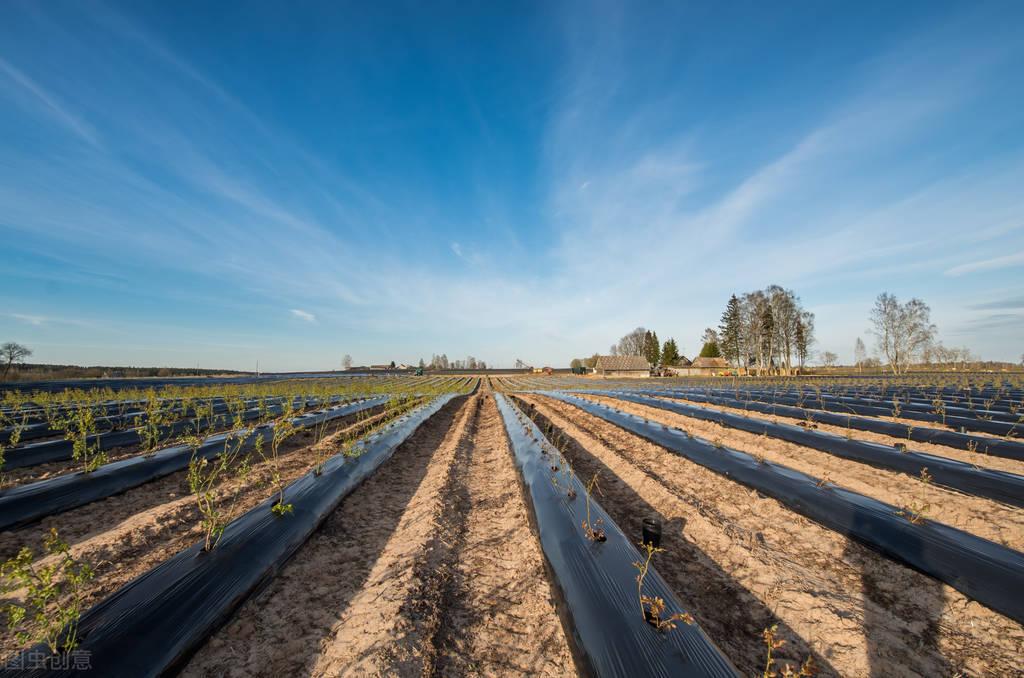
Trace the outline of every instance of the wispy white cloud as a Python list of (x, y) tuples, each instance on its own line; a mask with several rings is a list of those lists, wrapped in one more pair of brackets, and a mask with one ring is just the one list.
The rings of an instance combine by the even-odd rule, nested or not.
[(290, 313), (297, 318), (309, 323), (316, 323), (317, 319), (314, 314), (304, 310), (300, 309), (291, 309)]
[(100, 146), (97, 134), (93, 128), (79, 116), (74, 114), (58, 101), (57, 98), (24, 73), (5, 60), (0, 56), (0, 71), (32, 96), (43, 112), (95, 148)]
[[(604, 42), (597, 44), (582, 30), (550, 107), (539, 176), (542, 200), (528, 229), (542, 232), (517, 258), (477, 233), (469, 223), (444, 224), (446, 237), (437, 237), (432, 217), (450, 218), (443, 205), (425, 205), (426, 217), (402, 202), (400, 186), (383, 201), (331, 163), (295, 145), (286, 130), (268, 124), (215, 81), (121, 16), (110, 26), (166, 66), (153, 78), (104, 62), (105, 67), (133, 77), (110, 110), (109, 126), (124, 131), (116, 141), (132, 163), (106, 157), (84, 164), (64, 158), (31, 158), (6, 175), (0, 166), (0, 201), (13, 228), (30, 235), (45, 233), (76, 250), (72, 258), (95, 271), (124, 270), (123, 261), (158, 272), (188, 275), (213, 298), (219, 289), (262, 300), (271, 313), (348, 330), (352, 337), (398, 336), (415, 327), (443, 339), (438, 351), (480, 340), (494, 353), (480, 357), (548, 362), (604, 347), (626, 330), (643, 323), (692, 347), (702, 327), (715, 321), (728, 293), (780, 281), (807, 295), (841, 276), (869, 277), (887, 285), (913, 266), (915, 275), (957, 269), (947, 250), (930, 243), (988, 232), (994, 240), (1015, 236), (1005, 225), (1023, 212), (1012, 181), (1020, 168), (972, 167), (973, 174), (885, 193), (886, 167), (872, 156), (931, 123), (970, 94), (971, 63), (957, 69), (954, 83), (924, 60), (914, 68), (893, 69), (904, 58), (880, 60), (834, 107), (802, 119), (801, 126), (765, 127), (763, 148), (736, 148), (687, 123), (653, 126), (652, 120), (687, 109), (686, 95), (659, 94), (615, 106), (606, 105), (629, 82), (630, 72), (603, 51), (606, 46), (629, 49), (614, 20), (601, 27)], [(86, 122), (37, 85), (52, 82), (42, 76), (21, 88), (76, 134), (93, 132)], [(516, 231), (510, 194), (501, 186), (488, 185), (479, 222), (491, 217)], [(425, 226), (392, 238), (389, 228), (419, 217)], [(160, 110), (143, 95), (158, 82)], [(850, 182), (845, 174), (852, 166), (867, 182)], [(159, 167), (160, 182), (138, 168)], [(898, 72), (877, 86), (878, 73)], [(753, 114), (736, 126), (758, 125)], [(118, 187), (115, 201), (105, 197), (110, 186)], [(97, 51), (97, 61), (119, 53)], [(932, 69), (943, 77), (923, 78)]]
[(995, 270), (1019, 266), (1024, 266), (1024, 251), (1013, 254), (1000, 256), (969, 262), (952, 267), (945, 271), (945, 275), (954, 277), (977, 272)]
[(48, 319), (42, 316), (14, 313), (10, 313), (10, 317), (36, 327), (44, 325)]

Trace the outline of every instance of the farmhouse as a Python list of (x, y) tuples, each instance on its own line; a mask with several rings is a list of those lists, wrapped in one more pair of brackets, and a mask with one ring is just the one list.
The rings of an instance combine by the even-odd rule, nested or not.
[(715, 358), (699, 357), (692, 361), (689, 365), (669, 368), (669, 371), (676, 376), (709, 376), (719, 374), (729, 370), (729, 364), (725, 359), (720, 357)]
[(625, 377), (629, 378), (650, 377), (650, 364), (643, 356), (599, 356), (595, 368), (596, 375), (608, 378), (620, 378)]

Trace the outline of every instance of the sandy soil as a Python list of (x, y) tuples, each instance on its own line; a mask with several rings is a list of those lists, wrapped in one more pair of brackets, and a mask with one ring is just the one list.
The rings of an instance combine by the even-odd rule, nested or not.
[[(20, 530), (0, 533), (0, 559), (6, 560), (26, 545), (38, 554), (41, 550), (43, 535), (55, 526), (64, 540), (70, 544), (73, 556), (94, 566), (96, 576), (83, 590), (86, 609), (161, 562), (202, 539), (200, 517), (183, 471), (107, 499), (52, 517)], [(229, 521), (263, 501), (272, 493), (271, 461), (254, 463), (247, 480), (234, 476), (218, 487)], [(279, 462), (282, 479), (285, 485), (308, 471), (316, 461), (311, 432), (303, 432), (282, 445)], [(341, 436), (354, 433), (382, 415), (378, 414), (372, 419), (354, 424), (358, 415), (342, 418), (328, 429), (328, 437), (320, 444), (329, 450)], [(0, 630), (0, 655), (6, 656), (20, 647), (4, 625)], [(19, 599), (16, 592), (0, 599), (0, 605)]]
[(917, 477), (880, 469), (792, 443), (733, 429), (726, 426), (612, 398), (588, 396), (588, 398), (659, 423), (682, 429), (697, 437), (710, 441), (719, 440), (725, 446), (755, 455), (759, 454), (768, 460), (819, 478), (827, 477), (840, 486), (893, 505), (927, 505), (932, 508), (926, 513), (933, 519), (1018, 550), (1024, 550), (1024, 509), (977, 497), (923, 482)]
[[(63, 460), (29, 467), (12, 469), (3, 473), (3, 480), (0, 489), (5, 489), (62, 475), (80, 470), (82, 466), (80, 462), (73, 460)], [(136, 445), (117, 448), (105, 451), (108, 463), (135, 456), (141, 453)]]
[[(986, 454), (978, 453), (942, 445), (907, 440), (903, 438), (854, 429), (849, 429), (852, 439), (871, 441), (891, 446), (901, 443), (907, 444), (910, 450), (949, 458), (986, 468), (1024, 475), (1024, 461), (1004, 458)], [(716, 405), (708, 405), (684, 400), (688, 404), (765, 420), (794, 424), (798, 421), (806, 421), (802, 418), (792, 418), (747, 411), (742, 409)], [(824, 424), (815, 422), (816, 429), (845, 437), (849, 431), (844, 427)], [(672, 397), (664, 400), (673, 401)]]
[(795, 514), (779, 504), (571, 406), (538, 396), (523, 396), (524, 401), (535, 404), (542, 421), (546, 418), (570, 438), (568, 453), (579, 476), (600, 473), (604, 495), (598, 499), (625, 531), (639, 534), (642, 517), (659, 514), (665, 523), (664, 552), (655, 565), (718, 645), (746, 675), (759, 673), (765, 657), (760, 631), (775, 622), (787, 643), (778, 656), (795, 664), (811, 653), (823, 675), (864, 676), (950, 676), (961, 670), (974, 675), (1018, 676), (1024, 644), (1024, 627), (969, 600), (951, 588), (889, 560)]
[[(347, 498), (266, 590), (249, 602), (193, 659), (183, 673), (188, 676), (373, 675), (576, 675), (575, 669), (544, 574), (539, 545), (530, 534), (510, 452), (493, 398), (486, 393), (456, 400), (425, 424), (383, 467)], [(517, 548), (504, 548), (513, 539)]]

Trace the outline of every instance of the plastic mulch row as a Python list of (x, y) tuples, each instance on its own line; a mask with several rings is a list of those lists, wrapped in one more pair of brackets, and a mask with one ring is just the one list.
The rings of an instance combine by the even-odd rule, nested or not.
[[(625, 392), (593, 393), (668, 411), (747, 432), (767, 436), (822, 451), (832, 455), (882, 468), (902, 472), (919, 478), (925, 468), (934, 483), (955, 489), (962, 492), (991, 499), (1015, 506), (1024, 507), (1024, 476), (975, 466), (956, 460), (920, 452), (904, 451), (874, 442), (849, 439), (826, 432), (810, 430), (795, 425), (778, 423), (717, 410)], [(652, 395), (657, 392), (642, 391)]]
[[(4, 466), (5, 469), (26, 468), (42, 464), (72, 459), (73, 443), (69, 439), (58, 439), (33, 443), (29, 443), (8, 450)], [(126, 430), (103, 432), (88, 436), (89, 445), (97, 445), (100, 451), (141, 443), (142, 438), (139, 427)], [(184, 419), (159, 427), (159, 437), (167, 439), (182, 434), (196, 426), (195, 419)], [(213, 420), (203, 420), (208, 429), (229, 425), (234, 419), (228, 412), (215, 413)], [(261, 414), (260, 408), (253, 408), (243, 412), (243, 421), (251, 421), (259, 418)], [(266, 410), (271, 416), (284, 412), (280, 403), (267, 406)], [(319, 405), (319, 401), (307, 400), (305, 406)], [(296, 399), (293, 406), (302, 406), (302, 401)], [(341, 399), (336, 397), (333, 402)]]
[[(964, 428), (964, 430), (987, 433), (994, 435), (1020, 435), (1024, 430), (1018, 423), (1010, 421), (984, 420), (973, 417), (947, 416), (925, 412), (909, 411), (900, 411), (899, 418)], [(774, 396), (766, 393), (767, 401), (749, 400), (754, 402), (776, 403), (782, 405), (792, 405), (815, 411), (829, 412), (878, 417), (893, 417), (893, 408), (870, 405), (829, 401), (823, 402), (807, 399), (802, 400), (795, 396)]]
[[(14, 487), (0, 492), (0, 531), (19, 528), (43, 518), (121, 493), (188, 467), (194, 451), (189, 446), (181, 444), (160, 450), (150, 455), (141, 455), (103, 465), (91, 473), (77, 472)], [(206, 438), (195, 452), (197, 457), (214, 458), (223, 452), (229, 440), (232, 446), (241, 445), (242, 450), (252, 448), (259, 437), (268, 443), (273, 435), (273, 424), (268, 424), (254, 428), (217, 434)], [(296, 417), (291, 420), (296, 427), (302, 429), (378, 406), (386, 402), (386, 397), (383, 396)]]
[[(776, 391), (757, 389), (744, 389), (740, 391), (748, 396), (755, 395), (764, 401), (765, 397), (780, 403), (783, 399), (819, 405), (823, 402), (874, 407), (881, 409), (885, 416), (893, 416), (896, 406), (895, 402), (863, 397), (812, 392)], [(947, 415), (972, 419), (990, 418), (999, 421), (1014, 423), (1018, 419), (1007, 409), (972, 409), (942, 401), (943, 409)], [(906, 400), (897, 397), (898, 406), (901, 413), (914, 412), (930, 415), (928, 420), (941, 421), (941, 414), (936, 411), (935, 402), (922, 402), (915, 400)]]
[(886, 556), (946, 583), (972, 599), (1020, 623), (1024, 620), (1024, 554), (944, 524), (928, 520), (916, 524), (899, 515), (896, 507), (839, 487), (781, 465), (756, 459), (750, 455), (695, 438), (678, 429), (645, 422), (640, 418), (584, 399), (555, 392), (544, 392), (547, 396), (568, 403), (715, 472), (777, 500), (794, 511), (832, 530), (857, 540)]
[[(416, 429), (456, 395), (443, 395), (386, 426), (382, 431), (359, 443), (363, 453), (354, 457), (337, 454), (326, 461), (319, 476), (310, 471), (285, 488), (284, 503), (293, 505), (292, 512), (279, 517), (270, 510), (277, 498), (270, 498), (227, 525), (215, 549), (205, 553), (200, 542), (177, 554), (120, 589), (82, 615), (78, 627), (79, 645), (76, 651), (89, 659), (90, 675), (131, 678), (166, 675), (175, 672), (253, 594), (266, 586), (341, 501), (385, 462)], [(37, 646), (8, 661), (0, 676), (23, 678), (29, 676), (79, 676), (82, 672), (61, 662), (66, 658), (50, 656), (44, 646)]]
[[(591, 541), (584, 533), (581, 523), (586, 517), (586, 488), (575, 476), (550, 469), (560, 464), (552, 452), (546, 452), (541, 431), (502, 394), (495, 395), (525, 488), (526, 503), (538, 531), (543, 552), (563, 602), (571, 632), (567, 634), (587, 669), (594, 675), (640, 678), (648, 676), (738, 676), (738, 672), (696, 623), (676, 622), (676, 629), (658, 630), (645, 620), (637, 593), (635, 561), (645, 559), (605, 511), (591, 498), (590, 513), (592, 522), (602, 521), (606, 542)], [(665, 582), (655, 571), (655, 565), (644, 579), (644, 594), (664, 599), (666, 606), (663, 618), (685, 610)], [(570, 485), (576, 494), (573, 500), (567, 495)], [(551, 481), (556, 476), (558, 487)]]
[(730, 397), (706, 395), (684, 391), (666, 390), (664, 396), (699, 402), (748, 410), (761, 413), (808, 420), (819, 423), (878, 433), (911, 441), (929, 443), (1011, 459), (1024, 460), (1024, 442), (966, 434), (926, 426), (914, 427), (902, 423), (790, 406), (735, 399)]

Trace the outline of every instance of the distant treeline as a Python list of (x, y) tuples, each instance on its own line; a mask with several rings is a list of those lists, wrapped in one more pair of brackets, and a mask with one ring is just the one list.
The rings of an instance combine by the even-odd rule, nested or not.
[(244, 374), (248, 372), (220, 369), (174, 368), (170, 367), (128, 367), (106, 366), (86, 366), (24, 363), (12, 365), (7, 377), (6, 381), (29, 381), (63, 379), (92, 378), (174, 377), (219, 375), (226, 374)]

